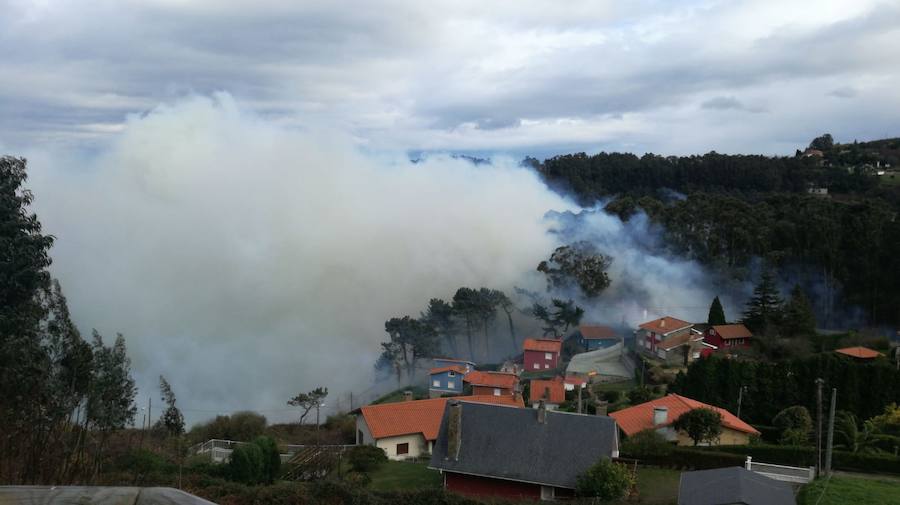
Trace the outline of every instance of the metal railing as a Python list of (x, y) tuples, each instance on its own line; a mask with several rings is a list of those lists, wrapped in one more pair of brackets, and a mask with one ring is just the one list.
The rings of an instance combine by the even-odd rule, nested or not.
[[(217, 463), (228, 462), (235, 447), (242, 445), (247, 445), (250, 443), (246, 442), (218, 439), (211, 439), (207, 441), (193, 446), (189, 448), (189, 453), (196, 455), (208, 455), (211, 461)], [(316, 448), (333, 451), (338, 450), (342, 451), (354, 445), (300, 445), (290, 444), (278, 447), (283, 451), (280, 456), (283, 463), (289, 462), (296, 454), (310, 448)]]
[(752, 457), (748, 456), (745, 463), (746, 469), (773, 479), (786, 482), (802, 484), (806, 484), (815, 479), (815, 467), (797, 467), (781, 465), (753, 462)]

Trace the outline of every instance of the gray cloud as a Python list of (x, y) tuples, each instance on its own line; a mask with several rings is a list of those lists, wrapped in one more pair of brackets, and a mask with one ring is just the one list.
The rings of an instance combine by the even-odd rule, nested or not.
[(851, 98), (856, 97), (858, 93), (856, 89), (852, 87), (848, 86), (844, 86), (831, 90), (827, 95), (839, 98)]

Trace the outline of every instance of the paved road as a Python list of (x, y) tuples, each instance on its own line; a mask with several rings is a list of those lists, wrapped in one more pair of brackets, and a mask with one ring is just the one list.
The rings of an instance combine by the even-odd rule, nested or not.
[(173, 488), (106, 487), (94, 486), (0, 486), (0, 505), (160, 505), (215, 505), (214, 503)]

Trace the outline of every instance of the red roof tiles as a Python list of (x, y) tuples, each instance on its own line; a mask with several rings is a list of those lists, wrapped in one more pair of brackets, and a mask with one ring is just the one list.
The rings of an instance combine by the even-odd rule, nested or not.
[(646, 330), (662, 334), (667, 334), (671, 332), (692, 326), (691, 323), (667, 316), (641, 324), (639, 327)]
[[(436, 398), (431, 399), (408, 401), (364, 406), (359, 409), (374, 439), (389, 437), (421, 433), (426, 440), (436, 440), (446, 403), (450, 398)], [(454, 397), (452, 399), (477, 403), (498, 404), (519, 407), (525, 407), (521, 397), (479, 395)]]
[(562, 340), (550, 339), (541, 339), (527, 338), (524, 342), (524, 350), (528, 351), (551, 352), (560, 353), (562, 344)]
[(855, 347), (849, 347), (835, 350), (834, 352), (860, 359), (873, 359), (883, 355), (883, 354), (874, 350), (864, 347), (859, 346)]
[(559, 377), (554, 377), (553, 379), (547, 380), (534, 379), (530, 381), (530, 401), (533, 403), (543, 398), (547, 403), (559, 405), (565, 401), (565, 392), (563, 379)]
[(455, 365), (453, 366), (447, 366), (443, 367), (433, 368), (429, 370), (429, 375), (432, 375), (448, 371), (454, 371), (461, 374), (465, 374), (466, 370), (464, 367)]
[(760, 434), (756, 429), (724, 409), (710, 405), (685, 397), (675, 394), (670, 395), (615, 412), (609, 415), (615, 419), (624, 433), (629, 436), (644, 430), (658, 427), (653, 425), (654, 413), (654, 407), (668, 407), (667, 421), (662, 426), (669, 426), (682, 415), (688, 411), (700, 408), (707, 408), (717, 411), (722, 417), (722, 423), (723, 427), (750, 434)]
[(713, 328), (718, 336), (726, 340), (732, 339), (751, 338), (752, 334), (749, 329), (742, 324), (730, 324), (726, 325), (714, 325)]
[(599, 325), (581, 325), (579, 328), (579, 332), (584, 339), (592, 340), (607, 339), (618, 339), (618, 337), (613, 329), (607, 326)]
[(464, 376), (464, 381), (477, 386), (483, 386), (508, 389), (513, 389), (518, 382), (518, 377), (514, 374), (502, 372), (473, 371)]

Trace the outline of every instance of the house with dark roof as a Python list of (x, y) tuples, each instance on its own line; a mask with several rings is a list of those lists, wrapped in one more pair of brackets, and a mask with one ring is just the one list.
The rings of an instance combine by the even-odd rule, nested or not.
[(489, 496), (513, 499), (551, 499), (573, 495), (577, 477), (602, 458), (617, 458), (620, 450), (615, 421), (609, 417), (551, 411), (544, 408), (532, 409), (516, 409), (503, 406), (457, 402), (451, 399), (444, 412), (429, 467), (441, 471), (445, 490), (461, 494), (485, 497)]
[(640, 324), (635, 333), (635, 344), (638, 350), (648, 356), (659, 359), (671, 364), (680, 364), (686, 366), (695, 359), (701, 358), (701, 351), (705, 348), (703, 331), (694, 329), (694, 324), (672, 317), (667, 316)]
[(673, 423), (684, 414), (694, 409), (705, 408), (718, 412), (722, 419), (722, 432), (718, 440), (712, 445), (748, 445), (751, 435), (760, 436), (760, 432), (725, 409), (694, 400), (677, 394), (670, 394), (666, 396), (615, 412), (609, 415), (614, 418), (622, 432), (627, 436), (631, 436), (641, 431), (651, 429), (663, 435), (666, 439), (679, 445), (693, 445), (693, 441), (685, 433), (675, 430)]
[(740, 467), (731, 467), (681, 473), (677, 505), (797, 505), (790, 484), (781, 482)]
[(541, 370), (551, 370), (556, 368), (559, 363), (559, 358), (562, 347), (562, 341), (557, 339), (546, 339), (526, 338), (523, 344), (523, 353), (524, 371), (529, 372)]
[[(398, 402), (364, 406), (354, 411), (357, 415), (356, 424), (357, 432), (356, 445), (374, 445), (384, 450), (388, 458), (395, 460), (407, 459), (430, 453), (437, 437), (444, 409), (449, 398), (436, 398), (423, 400), (410, 400)], [(491, 396), (466, 396), (456, 397), (455, 401), (496, 404), (522, 408), (524, 404), (521, 397)]]
[(576, 331), (576, 337), (580, 345), (588, 351), (611, 347), (617, 343), (622, 341), (622, 337), (614, 330), (608, 326), (600, 325), (580, 325)]

